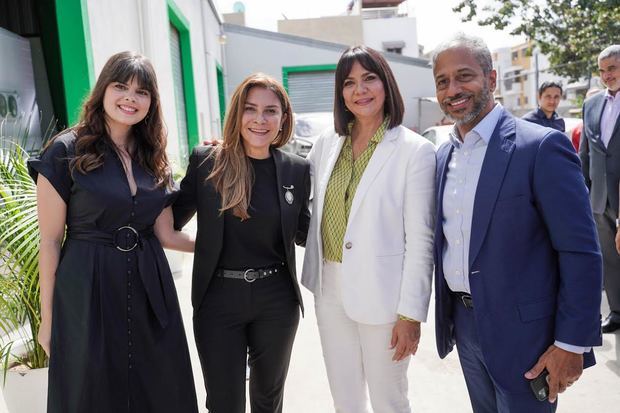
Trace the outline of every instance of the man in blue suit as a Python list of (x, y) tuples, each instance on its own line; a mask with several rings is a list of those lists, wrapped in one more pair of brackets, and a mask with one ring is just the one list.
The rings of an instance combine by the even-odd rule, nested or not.
[[(440, 147), (437, 154), (437, 222), (435, 235), (436, 283), (436, 336), (439, 355), (443, 358), (456, 346), (474, 412), (555, 412), (557, 396), (580, 377), (583, 368), (595, 364), (592, 347), (601, 344), (600, 308), (602, 277), (602, 262), (587, 191), (577, 156), (565, 134), (515, 118), (492, 99), (497, 80), (489, 50), (481, 39), (460, 34), (437, 48), (433, 57), (433, 68), (438, 102), (445, 114), (456, 121), (451, 140)], [(528, 383), (547, 369), (548, 373), (549, 402), (537, 401)]]

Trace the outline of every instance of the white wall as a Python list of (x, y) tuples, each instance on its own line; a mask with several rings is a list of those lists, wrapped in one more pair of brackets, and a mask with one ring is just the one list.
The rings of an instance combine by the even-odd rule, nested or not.
[[(157, 74), (163, 113), (168, 130), (168, 152), (172, 161), (178, 164), (179, 153), (175, 104), (169, 34), (169, 20), (166, 0), (87, 0), (94, 69), (97, 77), (108, 58), (115, 53), (126, 50), (137, 51), (150, 58), (155, 68)], [(215, 62), (222, 60), (219, 44), (217, 38), (220, 32), (219, 22), (206, 0), (175, 0), (176, 5), (189, 24), (191, 49), (199, 131), (201, 136), (209, 136), (214, 132), (213, 127), (219, 119)]]
[[(336, 64), (340, 56), (347, 46), (269, 32), (235, 26), (225, 25), (227, 40), (225, 49), (227, 68), (227, 88), (230, 94), (241, 82), (245, 77), (254, 72), (264, 72), (282, 81), (282, 68), (286, 66), (298, 66)], [(405, 105), (404, 125), (418, 130), (422, 130), (438, 121), (441, 117), (426, 117), (419, 122), (418, 115), (418, 98), (435, 96), (434, 82), (430, 67), (421, 67), (414, 63), (413, 59), (399, 56), (388, 56), (388, 61), (393, 71), (399, 86)]]
[(416, 21), (415, 17), (396, 17), (392, 18), (372, 19), (363, 19), (364, 44), (378, 50), (384, 51), (383, 42), (403, 41), (406, 44), (402, 51), (403, 56), (415, 57), (419, 57), (419, 53), (417, 37)]

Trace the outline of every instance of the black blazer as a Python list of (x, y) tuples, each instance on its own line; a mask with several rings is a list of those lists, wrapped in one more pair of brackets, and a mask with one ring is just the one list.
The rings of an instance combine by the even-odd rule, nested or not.
[[(224, 219), (218, 210), (221, 206), (221, 197), (212, 184), (206, 180), (213, 167), (213, 158), (209, 156), (213, 147), (209, 146), (199, 146), (194, 149), (190, 157), (186, 174), (182, 181), (180, 194), (173, 205), (174, 223), (175, 229), (180, 229), (197, 213), (197, 231), (192, 278), (192, 304), (195, 311), (199, 309), (218, 264), (223, 242)], [(270, 151), (275, 163), (282, 225), (282, 233), (287, 263), (298, 300), (303, 312), (303, 303), (296, 274), (295, 251), (295, 244), (305, 245), (310, 218), (309, 201), (311, 182), (309, 161), (296, 155), (272, 148)], [(291, 187), (294, 198), (293, 203), (289, 204), (284, 197), (286, 190), (283, 186)]]
[(607, 147), (602, 143), (600, 125), (603, 112), (606, 102), (604, 90), (584, 101), (583, 110), (583, 126), (579, 151), (583, 172), (587, 185), (590, 190), (590, 196), (593, 212), (597, 214), (604, 214), (607, 201), (612, 208), (613, 212), (617, 216), (619, 209), (620, 154), (620, 118), (616, 119), (612, 135)]

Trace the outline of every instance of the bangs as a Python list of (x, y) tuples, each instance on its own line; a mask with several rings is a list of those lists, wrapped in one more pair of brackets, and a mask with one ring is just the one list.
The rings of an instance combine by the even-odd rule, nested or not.
[(118, 61), (117, 65), (113, 69), (110, 77), (112, 82), (119, 82), (129, 84), (134, 78), (138, 84), (139, 88), (144, 89), (152, 93), (156, 91), (156, 81), (154, 73), (152, 69), (144, 60), (132, 59)]
[(348, 51), (341, 57), (336, 70), (336, 84), (340, 87), (351, 71), (354, 64), (357, 62), (366, 70), (378, 75), (385, 83), (385, 79), (382, 70), (376, 61), (368, 52), (360, 48), (355, 48)]

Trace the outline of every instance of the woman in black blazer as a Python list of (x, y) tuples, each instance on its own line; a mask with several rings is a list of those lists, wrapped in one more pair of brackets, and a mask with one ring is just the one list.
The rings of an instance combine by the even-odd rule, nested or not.
[(309, 223), (310, 168), (306, 160), (278, 149), (289, 141), (293, 127), (293, 115), (287, 93), (277, 81), (263, 74), (254, 74), (243, 81), (232, 96), (224, 129), (224, 140), (221, 145), (197, 147), (192, 153), (186, 175), (181, 184), (181, 193), (173, 208), (176, 228), (181, 228), (197, 213), (197, 231), (192, 284), (192, 301), (194, 309), (194, 332), (203, 372), (207, 394), (207, 407), (211, 413), (237, 413), (245, 411), (246, 356), (249, 352), (250, 378), (250, 400), (252, 413), (282, 412), (283, 389), (302, 302), (296, 275), (295, 244), (304, 245)]

